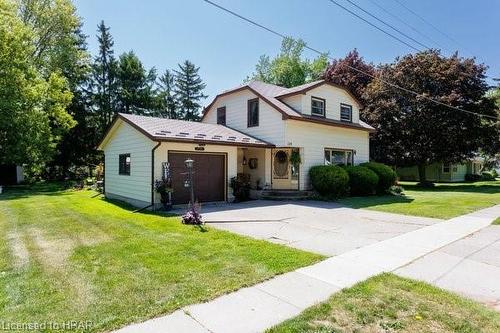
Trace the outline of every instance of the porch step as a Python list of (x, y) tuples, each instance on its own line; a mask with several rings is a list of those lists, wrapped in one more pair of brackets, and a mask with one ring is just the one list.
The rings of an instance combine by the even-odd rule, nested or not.
[(312, 196), (313, 192), (311, 191), (286, 190), (266, 190), (268, 191), (263, 191), (261, 194), (261, 199), (272, 200), (304, 200), (308, 199)]

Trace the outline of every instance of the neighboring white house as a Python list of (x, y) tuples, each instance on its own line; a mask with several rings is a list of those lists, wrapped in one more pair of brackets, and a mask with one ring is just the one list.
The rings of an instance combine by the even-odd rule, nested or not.
[[(121, 114), (116, 118), (99, 147), (105, 153), (105, 196), (125, 200), (137, 206), (145, 206), (158, 203), (159, 199), (152, 189), (154, 181), (160, 179), (165, 161), (169, 163), (174, 188), (173, 199), (175, 204), (186, 203), (189, 199), (189, 191), (184, 185), (186, 178), (184, 160), (191, 157), (195, 162), (195, 182), (196, 196), (199, 201), (231, 201), (233, 197), (229, 187), (230, 179), (240, 173), (250, 173), (252, 188), (299, 190), (311, 189), (308, 173), (311, 166), (325, 164), (358, 164), (369, 160), (369, 135), (374, 129), (359, 119), (359, 111), (363, 106), (344, 88), (322, 80), (292, 88), (286, 88), (255, 81), (221, 93), (205, 108), (201, 123)], [(298, 167), (289, 162), (291, 154), (300, 154), (302, 163)]]

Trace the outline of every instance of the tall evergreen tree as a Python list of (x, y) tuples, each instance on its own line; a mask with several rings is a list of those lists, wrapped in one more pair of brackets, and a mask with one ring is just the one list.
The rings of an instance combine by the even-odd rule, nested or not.
[(171, 70), (167, 69), (162, 76), (160, 76), (158, 80), (157, 99), (157, 116), (173, 119), (178, 119), (177, 106), (174, 94), (175, 81), (175, 77)]
[(156, 79), (156, 72), (154, 68), (147, 72), (140, 60), (132, 50), (121, 55), (118, 62), (117, 72), (117, 76), (119, 87), (119, 107), (121, 111), (125, 113), (146, 114), (150, 114), (151, 110), (154, 106), (154, 83)]
[(198, 73), (200, 67), (196, 67), (193, 63), (187, 60), (183, 64), (179, 64), (179, 70), (174, 70), (175, 74), (175, 90), (174, 90), (179, 112), (179, 118), (184, 120), (197, 121), (201, 118), (199, 112), (201, 106), (200, 102), (208, 96), (202, 93), (206, 86)]
[(116, 111), (117, 87), (117, 63), (115, 58), (113, 48), (114, 42), (109, 29), (102, 20), (98, 26), (97, 37), (99, 45), (99, 53), (94, 59), (92, 79), (93, 102), (95, 103), (98, 133), (103, 133), (110, 123)]

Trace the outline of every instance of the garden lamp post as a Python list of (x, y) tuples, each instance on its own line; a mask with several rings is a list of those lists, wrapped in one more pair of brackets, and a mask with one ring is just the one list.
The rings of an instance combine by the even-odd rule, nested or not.
[(193, 177), (193, 168), (194, 162), (192, 159), (189, 159), (185, 160), (185, 165), (188, 171), (188, 177), (190, 189), (190, 199), (191, 205), (194, 205), (194, 196)]

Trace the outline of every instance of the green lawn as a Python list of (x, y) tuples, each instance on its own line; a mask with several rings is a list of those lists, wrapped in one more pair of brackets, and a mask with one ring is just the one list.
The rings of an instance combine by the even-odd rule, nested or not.
[(407, 332), (411, 333), (430, 332), (438, 333), (445, 332), (458, 332), (469, 333), (476, 332), (493, 333), (500, 332), (500, 314), (479, 304), (421, 282), (401, 278), (391, 274), (383, 274), (360, 283), (350, 288), (333, 295), (328, 301), (308, 309), (297, 317), (289, 320), (269, 330), (269, 333), (296, 333), (359, 332)]
[(500, 217), (496, 219), (493, 223), (495, 225), (500, 225)]
[(108, 202), (88, 190), (78, 191), (64, 190), (58, 185), (51, 184), (27, 189), (8, 191), (0, 196), (0, 320), (4, 322), (92, 321), (92, 331), (104, 331), (171, 312), (186, 305), (211, 299), (220, 295), (320, 260), (321, 256), (208, 228), (205, 233), (197, 227), (182, 225), (178, 217), (167, 217), (145, 213), (133, 213), (128, 207)]
[(340, 203), (356, 208), (364, 208), (387, 212), (409, 215), (429, 217), (447, 219), (472, 212), (479, 209), (488, 207), (496, 204), (500, 204), (500, 181), (493, 181), (489, 182), (465, 183), (441, 183), (430, 189), (417, 187), (415, 183), (405, 182), (401, 183), (404, 189), (405, 196), (392, 196), (350, 197), (339, 200)]

